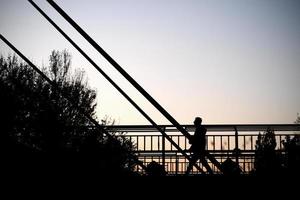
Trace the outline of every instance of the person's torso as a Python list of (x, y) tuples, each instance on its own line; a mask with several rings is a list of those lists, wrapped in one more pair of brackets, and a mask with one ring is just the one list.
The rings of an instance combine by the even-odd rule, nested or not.
[(206, 129), (202, 126), (198, 127), (197, 127), (194, 134), (193, 139), (192, 146), (192, 150), (201, 150), (205, 149), (206, 143)]

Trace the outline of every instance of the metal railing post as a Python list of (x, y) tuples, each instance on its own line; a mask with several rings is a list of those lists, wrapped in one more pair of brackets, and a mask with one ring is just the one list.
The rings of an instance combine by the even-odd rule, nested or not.
[(238, 131), (236, 126), (234, 126), (235, 134), (235, 159), (237, 164), (239, 164), (239, 157), (238, 152), (239, 154), (238, 148), (239, 150), (238, 146), (239, 148), (238, 137)]
[[(165, 137), (163, 134), (162, 139), (162, 164), (165, 169)], [(166, 127), (163, 127), (163, 131), (165, 132)]]
[(175, 174), (178, 175), (178, 156), (176, 152), (175, 159)]

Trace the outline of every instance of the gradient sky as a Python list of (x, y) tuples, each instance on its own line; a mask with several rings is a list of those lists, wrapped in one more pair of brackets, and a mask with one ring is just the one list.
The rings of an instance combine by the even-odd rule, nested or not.
[[(56, 0), (58, 4), (86, 31), (176, 119), (181, 123), (192, 123), (195, 116), (202, 116), (206, 124), (234, 123), (292, 123), (300, 109), (300, 1), (296, 0), (106, 0)], [(27, 56), (39, 66), (47, 65), (51, 50), (68, 49), (73, 58), (73, 68), (86, 69), (91, 87), (98, 91), (98, 103), (97, 114), (100, 119), (107, 115), (117, 120), (117, 124), (149, 124), (89, 63), (25, 0), (0, 0), (0, 32)], [(34, 1), (77, 42), (133, 99), (159, 123), (169, 123), (137, 92), (66, 22), (43, 0)], [(5, 55), (13, 52), (0, 40), (0, 52)]]

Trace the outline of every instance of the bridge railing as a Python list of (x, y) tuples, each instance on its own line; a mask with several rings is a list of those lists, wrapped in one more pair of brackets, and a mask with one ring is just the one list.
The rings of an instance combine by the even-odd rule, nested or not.
[[(244, 173), (250, 173), (254, 169), (255, 149), (256, 142), (259, 134), (269, 129), (275, 131), (276, 149), (278, 151), (284, 152), (284, 147), (282, 141), (288, 136), (293, 137), (300, 134), (300, 125), (292, 124), (247, 124), (243, 125), (231, 124), (229, 125), (204, 125), (207, 129), (207, 151), (216, 158), (218, 162), (222, 163), (229, 158), (237, 162)], [(141, 161), (146, 165), (153, 161), (155, 161), (164, 166), (168, 174), (180, 174), (184, 173), (187, 167), (188, 163), (187, 159), (172, 146), (168, 140), (157, 131), (154, 127), (145, 125), (120, 125), (118, 126), (108, 126), (106, 127), (109, 131), (122, 132), (122, 137), (126, 137), (135, 144), (135, 152)], [(176, 128), (170, 125), (161, 125), (160, 127), (164, 129), (167, 134), (183, 149), (189, 154), (190, 145), (187, 138), (181, 134), (177, 132)], [(182, 126), (193, 135), (194, 130), (194, 126), (190, 125), (184, 125)], [(214, 171), (218, 173), (218, 169), (208, 161)], [(198, 171), (194, 168), (191, 172), (198, 173)], [(137, 168), (137, 170), (143, 172), (141, 168)], [(198, 166), (202, 167), (201, 162)]]

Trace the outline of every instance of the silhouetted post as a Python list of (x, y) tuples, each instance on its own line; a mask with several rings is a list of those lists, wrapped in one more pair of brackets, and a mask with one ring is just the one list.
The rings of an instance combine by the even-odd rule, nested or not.
[(178, 166), (179, 162), (178, 161), (178, 156), (176, 152), (175, 157), (175, 174), (178, 175)]
[[(165, 137), (163, 134), (162, 139), (162, 164), (164, 168), (165, 166)], [(166, 127), (164, 127), (163, 130), (164, 133), (165, 131)]]
[(239, 160), (238, 149), (238, 131), (236, 126), (234, 126), (235, 132), (235, 157), (237, 165), (239, 164)]

